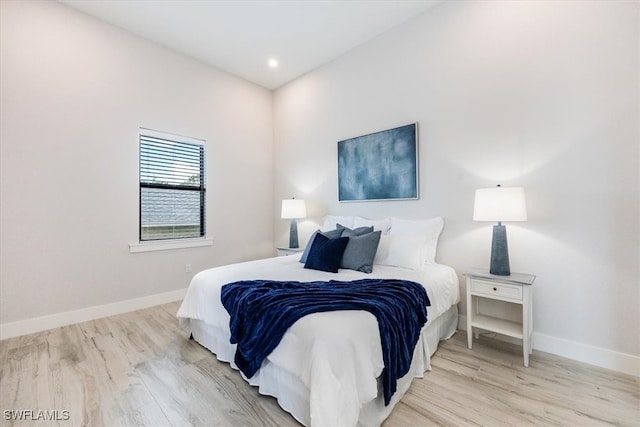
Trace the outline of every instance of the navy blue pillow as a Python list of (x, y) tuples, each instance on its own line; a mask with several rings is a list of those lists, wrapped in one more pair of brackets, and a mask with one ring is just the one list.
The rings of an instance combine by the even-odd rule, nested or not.
[(314, 241), (316, 234), (320, 233), (326, 236), (327, 238), (332, 239), (340, 237), (343, 231), (344, 227), (342, 228), (338, 228), (333, 230), (325, 231), (316, 230), (311, 236), (299, 261), (301, 263), (305, 264), (311, 247)]
[(311, 246), (304, 268), (312, 269), (329, 272), (337, 273), (346, 247), (349, 241), (349, 237), (342, 237), (331, 239), (320, 233), (317, 233)]

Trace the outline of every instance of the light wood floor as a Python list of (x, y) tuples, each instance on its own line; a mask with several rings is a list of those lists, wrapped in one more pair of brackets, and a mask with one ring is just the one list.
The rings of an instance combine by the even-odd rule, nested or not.
[[(196, 425), (231, 426), (300, 426), (292, 417), (280, 409), (273, 398), (261, 396), (226, 364), (220, 362), (207, 350), (187, 338), (175, 319), (178, 302), (130, 313), (69, 326), (0, 342), (0, 393), (1, 425), (124, 426)], [(433, 359), (433, 371), (426, 373), (424, 379), (415, 379), (409, 391), (396, 407), (384, 426), (478, 425), (493, 426), (553, 425), (570, 426), (603, 425), (640, 426), (640, 382), (638, 378), (609, 371), (534, 350), (529, 368), (522, 367), (521, 347), (481, 337), (470, 351), (466, 347), (466, 335), (459, 331), (453, 338), (441, 344)], [(69, 421), (48, 422), (44, 421), (16, 422), (7, 419), (7, 410), (43, 410), (69, 411)]]

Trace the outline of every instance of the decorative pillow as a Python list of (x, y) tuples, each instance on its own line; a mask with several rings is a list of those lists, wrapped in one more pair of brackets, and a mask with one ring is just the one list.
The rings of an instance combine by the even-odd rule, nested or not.
[(366, 226), (360, 227), (353, 229), (351, 229), (340, 224), (337, 224), (337, 229), (342, 231), (341, 237), (347, 237), (358, 236), (370, 233), (374, 231), (373, 226)]
[(329, 272), (337, 273), (344, 251), (349, 241), (349, 237), (339, 237), (334, 239), (330, 239), (321, 233), (317, 233), (314, 239), (305, 264), (304, 268), (312, 269)]
[(382, 235), (380, 241), (378, 249), (374, 259), (374, 264), (382, 265), (386, 265), (411, 269), (418, 269), (422, 267), (424, 260), (424, 238), (419, 236), (414, 236), (402, 235), (398, 236), (390, 235)]
[(393, 217), (391, 223), (390, 235), (397, 236), (401, 235), (406, 236), (421, 236), (424, 240), (424, 248), (423, 252), (425, 265), (435, 263), (436, 254), (438, 239), (442, 231), (444, 225), (444, 221), (442, 217), (437, 217), (424, 220), (406, 220)]
[(391, 219), (387, 218), (379, 220), (371, 220), (360, 217), (354, 217), (353, 222), (353, 227), (372, 226), (375, 231), (382, 231), (382, 234), (388, 234), (391, 226)]
[(345, 228), (335, 228), (337, 229), (327, 231), (323, 231), (317, 230), (312, 234), (304, 250), (299, 262), (304, 263), (307, 261), (308, 256), (310, 249), (317, 234), (319, 233), (330, 239), (334, 239), (340, 237), (344, 229)]
[(324, 217), (323, 225), (321, 229), (323, 231), (332, 230), (336, 228), (338, 223), (342, 224), (347, 227), (352, 228), (353, 226), (353, 216), (333, 216), (329, 215)]
[(371, 273), (373, 268), (373, 263), (378, 247), (382, 231), (371, 232), (361, 235), (353, 234), (357, 230), (350, 231), (344, 230), (342, 236), (349, 238), (348, 243), (345, 249), (340, 266), (342, 268), (350, 269), (367, 273)]

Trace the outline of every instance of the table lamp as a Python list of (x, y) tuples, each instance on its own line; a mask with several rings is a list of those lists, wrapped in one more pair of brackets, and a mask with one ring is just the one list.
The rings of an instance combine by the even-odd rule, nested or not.
[(475, 193), (474, 211), (473, 218), (474, 221), (497, 221), (497, 224), (493, 226), (493, 231), (490, 266), (490, 273), (495, 275), (506, 276), (511, 275), (510, 270), (508, 250), (506, 228), (501, 221), (527, 221), (526, 207), (524, 189), (521, 187), (503, 187), (499, 186), (490, 188), (477, 189)]
[(291, 219), (290, 228), (289, 248), (299, 248), (297, 225), (297, 219), (306, 217), (306, 208), (305, 201), (303, 200), (293, 198), (282, 200), (281, 214), (281, 218), (286, 219)]

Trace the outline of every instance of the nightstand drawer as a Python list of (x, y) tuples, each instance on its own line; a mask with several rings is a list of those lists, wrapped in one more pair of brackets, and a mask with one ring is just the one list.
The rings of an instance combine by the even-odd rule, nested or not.
[(304, 250), (304, 248), (290, 248), (278, 247), (277, 250), (277, 255), (280, 256), (284, 256), (297, 255), (295, 254), (301, 255)]
[(475, 294), (481, 294), (517, 300), (522, 300), (522, 286), (510, 285), (501, 283), (489, 282), (475, 279), (471, 281), (471, 291)]

